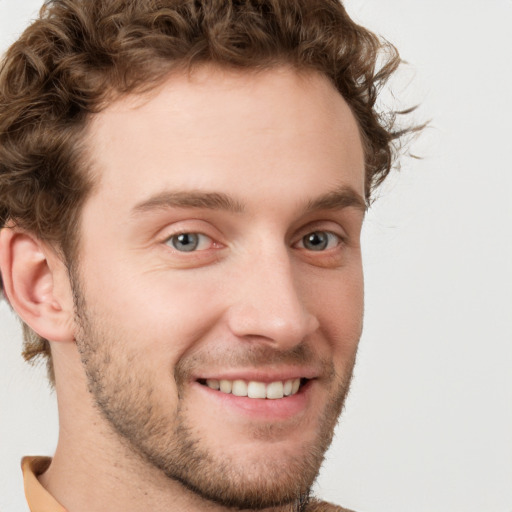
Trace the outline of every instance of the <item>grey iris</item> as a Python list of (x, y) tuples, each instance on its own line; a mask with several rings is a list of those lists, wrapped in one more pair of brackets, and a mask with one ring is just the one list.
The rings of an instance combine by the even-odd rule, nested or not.
[(198, 247), (199, 241), (199, 237), (197, 234), (189, 233), (183, 233), (172, 238), (172, 246), (179, 251), (186, 252), (194, 251)]
[(324, 250), (328, 246), (329, 238), (327, 233), (319, 231), (321, 232), (316, 232), (306, 235), (303, 239), (303, 243), (305, 248), (309, 250), (316, 251), (320, 251)]

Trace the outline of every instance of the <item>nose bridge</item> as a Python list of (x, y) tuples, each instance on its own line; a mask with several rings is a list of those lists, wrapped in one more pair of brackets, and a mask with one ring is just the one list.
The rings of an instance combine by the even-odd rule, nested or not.
[(285, 244), (261, 247), (260, 251), (251, 253), (245, 264), (237, 287), (239, 292), (232, 305), (229, 317), (230, 327), (233, 333), (239, 337), (263, 339), (281, 349), (285, 349), (299, 343), (309, 334), (315, 331), (318, 327), (317, 319), (308, 309), (297, 282), (298, 275), (292, 264), (291, 255)]

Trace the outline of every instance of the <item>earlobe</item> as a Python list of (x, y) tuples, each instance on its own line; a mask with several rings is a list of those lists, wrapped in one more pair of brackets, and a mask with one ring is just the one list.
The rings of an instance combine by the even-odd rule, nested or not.
[(69, 282), (65, 266), (55, 253), (53, 249), (32, 235), (8, 226), (0, 231), (0, 266), (5, 292), (11, 305), (25, 323), (31, 327), (37, 334), (51, 341), (72, 341), (74, 336), (72, 294), (68, 292)]

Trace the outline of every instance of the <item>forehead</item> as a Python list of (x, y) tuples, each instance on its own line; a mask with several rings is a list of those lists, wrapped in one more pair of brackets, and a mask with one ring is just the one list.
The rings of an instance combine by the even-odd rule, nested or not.
[(130, 203), (139, 202), (163, 189), (202, 189), (210, 191), (228, 190), (243, 201), (247, 200), (266, 184), (276, 196), (292, 193), (292, 184), (302, 183), (301, 192), (325, 193), (326, 189), (349, 185), (364, 198), (364, 161), (358, 126), (347, 104), (328, 79), (314, 72), (298, 72), (288, 67), (279, 67), (263, 71), (240, 71), (204, 66), (190, 73), (176, 72), (150, 94), (127, 96), (114, 103), (91, 120), (88, 142), (98, 180), (96, 194), (108, 193), (110, 207), (128, 207)]

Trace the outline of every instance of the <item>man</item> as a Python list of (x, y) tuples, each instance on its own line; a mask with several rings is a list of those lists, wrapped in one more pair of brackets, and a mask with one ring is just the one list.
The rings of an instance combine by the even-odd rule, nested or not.
[(25, 458), (23, 464), (27, 500), (32, 511), (262, 510), (343, 510), (309, 496), (347, 393), (362, 327), (363, 283), (359, 237), (365, 209), (391, 166), (392, 142), (400, 135), (374, 109), (377, 91), (399, 64), (395, 51), (349, 19), (341, 4), (333, 0), (246, 1), (58, 0), (47, 2), (39, 18), (8, 51), (0, 75), (0, 263), (5, 296), (25, 324), (25, 358), (46, 357), (59, 402), (60, 437), (54, 458)]

